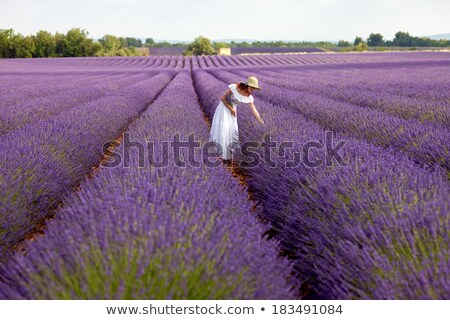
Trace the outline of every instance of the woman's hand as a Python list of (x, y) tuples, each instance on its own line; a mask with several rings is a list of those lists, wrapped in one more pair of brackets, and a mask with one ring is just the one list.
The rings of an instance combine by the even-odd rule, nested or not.
[(231, 114), (234, 116), (236, 116), (236, 110), (234, 109), (230, 109)]
[(261, 119), (260, 115), (255, 106), (253, 102), (250, 102), (249, 104), (252, 112), (257, 121), (261, 124), (265, 124), (263, 120)]

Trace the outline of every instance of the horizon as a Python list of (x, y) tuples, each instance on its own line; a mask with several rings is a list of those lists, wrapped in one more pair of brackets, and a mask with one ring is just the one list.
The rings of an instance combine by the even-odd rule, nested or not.
[[(72, 28), (79, 28), (88, 31), (90, 38), (100, 38), (109, 33), (118, 37), (149, 38), (171, 42), (189, 42), (201, 35), (214, 41), (224, 39), (250, 39), (254, 41), (269, 41), (302, 42), (314, 42), (321, 41), (336, 42), (340, 40), (353, 41), (357, 35), (365, 39), (372, 33), (381, 33), (386, 40), (393, 39), (396, 32), (402, 31), (418, 37), (438, 35), (450, 32), (450, 20), (446, 16), (450, 9), (450, 2), (442, 0), (431, 0), (424, 4), (420, 1), (356, 0), (286, 0), (259, 2), (255, 0), (229, 0), (224, 7), (223, 2), (200, 0), (183, 1), (179, 0), (167, 0), (163, 3), (154, 1), (136, 0), (79, 0), (75, 3), (67, 0), (42, 0), (38, 2), (31, 0), (20, 0), (8, 3), (0, 3), (0, 28), (13, 30), (24, 35), (34, 34), (41, 30), (45, 30), (51, 33), (65, 33)], [(222, 5), (219, 16), (216, 11), (218, 5)]]

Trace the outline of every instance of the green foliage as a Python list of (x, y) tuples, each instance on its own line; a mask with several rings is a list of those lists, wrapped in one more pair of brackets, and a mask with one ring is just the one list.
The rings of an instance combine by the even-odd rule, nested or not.
[(338, 47), (349, 47), (351, 46), (350, 42), (343, 40), (339, 40), (338, 45)]
[(122, 44), (120, 40), (116, 36), (110, 35), (106, 34), (108, 35), (104, 35), (101, 39), (100, 37), (99, 42), (103, 47), (106, 51), (115, 51), (121, 48), (122, 48)]
[(56, 37), (53, 37), (50, 32), (45, 31), (41, 30), (34, 36), (33, 37), (35, 45), (35, 49), (33, 55), (33, 57), (55, 57), (56, 55)]
[(189, 44), (186, 50), (183, 54), (186, 55), (211, 55), (216, 53), (216, 52), (210, 40), (207, 38), (203, 36), (198, 36), (193, 42)]
[(56, 48), (55, 52), (57, 57), (61, 57), (65, 56), (65, 51), (67, 46), (66, 41), (65, 35), (64, 34), (56, 33), (55, 36)]
[[(26, 36), (15, 34), (13, 29), (0, 29), (0, 58), (58, 57), (114, 56), (120, 56), (139, 55), (133, 47), (185, 47), (184, 43), (155, 42), (153, 38), (147, 38), (144, 45), (140, 39), (129, 37), (118, 37), (111, 35), (106, 35), (96, 42), (89, 38), (87, 31), (74, 27), (65, 34), (57, 33), (53, 35), (47, 31), (41, 30), (34, 35)], [(380, 33), (371, 33), (366, 42), (358, 35), (354, 40), (352, 49), (350, 43), (344, 40), (338, 42), (339, 51), (346, 51), (350, 50), (361, 51), (367, 50), (367, 46), (374, 47), (378, 51), (386, 50), (390, 47), (410, 47), (410, 51), (422, 47), (450, 47), (450, 40), (435, 40), (424, 37), (415, 37), (406, 32), (398, 31), (393, 40), (384, 40)], [(215, 54), (216, 49), (228, 47), (310, 47), (333, 48), (337, 45), (333, 43), (324, 41), (312, 42), (256, 41), (251, 43), (230, 41), (230, 43), (218, 42), (211, 43), (209, 39), (201, 36), (195, 39), (188, 47), (183, 55), (203, 55)]]
[(383, 36), (379, 33), (373, 34), (375, 33), (371, 33), (367, 41), (368, 46), (372, 46), (373, 47), (378, 46), (382, 46), (384, 43)]
[(393, 40), (393, 44), (396, 46), (402, 46), (400, 47), (407, 46), (412, 46), (413, 38), (407, 33), (399, 31), (399, 32), (396, 33), (394, 38)]
[(440, 39), (442, 40), (435, 40), (425, 37), (416, 37), (412, 36), (407, 32), (400, 31), (396, 33), (392, 43), (393, 46), (404, 47), (443, 47), (450, 46), (450, 40)]
[(31, 58), (35, 47), (33, 39), (30, 36), (24, 37), (20, 34), (13, 36), (13, 49), (12, 51), (15, 57), (20, 58)]
[(245, 41), (242, 42), (238, 45), (241, 47), (250, 47), (251, 45), (251, 44)]
[(20, 34), (15, 34), (13, 29), (0, 29), (0, 58), (25, 58), (32, 57), (32, 54), (35, 49), (35, 45), (33, 40), (30, 36), (25, 37)]
[(353, 45), (356, 46), (360, 43), (363, 42), (362, 38), (358, 36), (357, 36), (354, 41)]
[(139, 55), (133, 47), (128, 48), (128, 43), (126, 39), (122, 37), (115, 37), (117, 36), (107, 34), (103, 36), (103, 37), (99, 39), (99, 43), (101, 46), (100, 50), (96, 54), (96, 56), (132, 56)]
[(249, 43), (245, 41), (241, 42), (231, 41), (228, 43), (226, 43), (227, 47), (286, 47), (290, 48), (305, 47), (314, 47), (331, 48), (335, 47), (335, 44), (331, 42), (325, 41), (312, 42), (308, 41), (296, 42), (272, 41), (256, 41)]
[(71, 57), (84, 57), (91, 56), (95, 55), (95, 51), (98, 47), (94, 46), (93, 40), (87, 38), (88, 32), (84, 30), (77, 28), (73, 28), (67, 32), (65, 39), (66, 44), (65, 51), (62, 56)]
[(147, 47), (151, 47), (155, 46), (156, 42), (152, 39), (154, 38), (147, 38), (145, 41), (145, 46)]
[[(407, 32), (398, 31), (395, 35), (394, 40), (384, 40), (382, 35), (379, 33), (371, 33), (367, 39), (367, 43), (365, 43), (361, 37), (357, 36), (354, 41), (354, 50), (359, 51), (365, 51), (366, 44), (371, 47), (378, 47), (374, 50), (379, 51), (388, 50), (389, 47), (409, 47), (408, 51), (409, 50), (415, 50), (419, 47), (450, 47), (450, 40), (441, 39), (439, 40), (435, 40), (425, 37), (416, 37), (412, 36)], [(341, 40), (338, 44), (338, 47), (340, 47)]]
[(226, 43), (222, 42), (213, 42), (213, 46), (216, 50), (220, 48), (226, 48), (230, 47), (230, 45)]
[(20, 58), (43, 57), (76, 57), (99, 56), (111, 56), (116, 55), (123, 56), (138, 55), (135, 49), (129, 45), (132, 43), (138, 45), (140, 40), (129, 38), (117, 37), (109, 35), (105, 35), (98, 43), (89, 38), (87, 31), (77, 28), (73, 28), (65, 34), (57, 33), (53, 35), (47, 31), (41, 30), (34, 35), (26, 36), (14, 33), (13, 29), (0, 29), (0, 58)]
[(127, 47), (142, 47), (143, 45), (141, 40), (136, 38), (128, 37), (125, 38), (125, 39), (127, 43)]
[(0, 58), (6, 58), (10, 57), (10, 50), (12, 47), (12, 39), (13, 30), (11, 29), (0, 29)]
[(359, 51), (359, 52), (363, 51), (367, 51), (368, 50), (368, 46), (366, 42), (362, 41), (360, 42), (356, 45), (354, 47), (354, 51)]

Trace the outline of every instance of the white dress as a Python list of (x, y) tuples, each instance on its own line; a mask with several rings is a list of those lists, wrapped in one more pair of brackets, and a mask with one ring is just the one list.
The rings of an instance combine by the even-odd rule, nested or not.
[[(231, 152), (231, 148), (239, 146), (238, 126), (237, 117), (232, 115), (229, 109), (228, 109), (221, 100), (216, 109), (213, 117), (209, 140), (211, 142), (215, 142), (218, 149), (223, 159), (231, 159), (232, 155)], [(237, 91), (237, 84), (230, 84), (231, 93), (228, 100), (232, 106), (234, 110), (237, 110), (237, 105), (240, 103), (252, 103), (254, 100), (252, 95), (244, 96)]]

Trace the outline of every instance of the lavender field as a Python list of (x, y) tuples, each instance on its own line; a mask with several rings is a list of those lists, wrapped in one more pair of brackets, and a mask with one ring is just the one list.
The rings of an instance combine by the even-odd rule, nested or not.
[[(389, 53), (221, 56), (171, 56), (0, 60), (0, 299), (450, 299), (450, 52)], [(175, 136), (185, 142), (192, 136), (203, 145), (208, 142), (209, 128), (216, 107), (228, 84), (241, 81), (252, 75), (258, 78), (262, 90), (253, 93), (256, 106), (266, 124), (260, 125), (244, 105), (237, 107), (240, 143), (253, 143), (252, 154), (272, 162), (260, 161), (255, 165), (246, 165), (247, 154), (237, 152), (235, 166), (209, 165), (200, 149), (191, 154), (182, 148), (181, 158), (199, 160), (197, 166), (182, 166), (170, 153), (166, 166), (141, 160), (140, 149), (136, 144), (128, 162), (125, 148), (131, 141), (152, 142), (158, 161), (168, 155), (163, 146)], [(310, 159), (325, 159), (324, 148), (331, 133), (335, 144), (341, 142), (339, 161), (329, 160), (311, 166)], [(293, 166), (289, 165), (312, 142), (316, 151)], [(266, 137), (278, 144), (291, 142), (289, 149), (264, 148)]]

